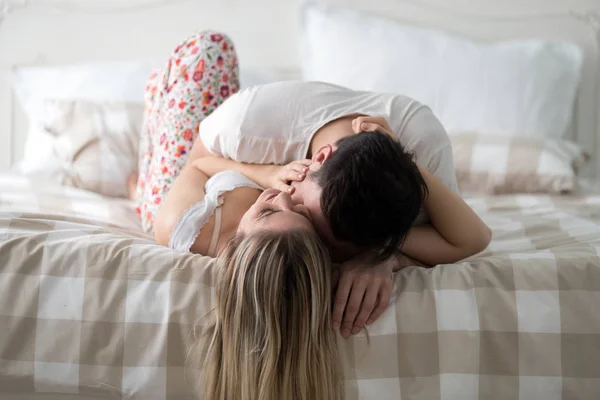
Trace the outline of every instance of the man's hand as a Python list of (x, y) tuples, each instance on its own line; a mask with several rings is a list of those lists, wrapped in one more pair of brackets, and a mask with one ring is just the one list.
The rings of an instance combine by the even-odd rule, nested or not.
[(272, 188), (292, 194), (294, 192), (294, 188), (289, 184), (293, 181), (299, 182), (304, 180), (308, 171), (308, 167), (311, 163), (310, 159), (294, 161), (286, 165), (271, 165), (265, 166), (262, 174), (261, 175), (261, 181), (257, 183), (266, 188)]
[(367, 132), (372, 132), (376, 131), (387, 134), (391, 136), (395, 139), (397, 138), (395, 134), (389, 125), (385, 117), (381, 116), (362, 116), (356, 118), (352, 120), (352, 128), (354, 133)]
[(370, 264), (364, 256), (359, 256), (341, 264), (339, 279), (337, 283), (337, 291), (335, 297), (332, 318), (333, 329), (341, 328), (341, 333), (345, 337), (358, 333), (366, 324), (370, 324), (378, 318), (385, 310), (389, 304), (392, 288), (392, 274), (393, 264), (387, 261), (376, 265)]

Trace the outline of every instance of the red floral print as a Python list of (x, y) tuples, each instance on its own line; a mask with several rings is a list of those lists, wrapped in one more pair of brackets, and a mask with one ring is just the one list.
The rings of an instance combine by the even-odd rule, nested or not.
[(186, 141), (191, 141), (193, 137), (193, 134), (191, 129), (186, 129), (182, 135), (182, 138)]
[(201, 121), (228, 97), (239, 90), (237, 58), (231, 40), (221, 33), (208, 31), (196, 34), (177, 46), (165, 69), (151, 73), (146, 86), (144, 99), (145, 103), (144, 120), (140, 142), (140, 169), (136, 195), (138, 203), (137, 212), (143, 216), (142, 225), (145, 231), (151, 231), (156, 213), (166, 195), (187, 161), (187, 157), (190, 152)]
[(221, 96), (225, 98), (229, 97), (230, 92), (229, 87), (228, 85), (223, 85), (220, 90), (220, 92)]

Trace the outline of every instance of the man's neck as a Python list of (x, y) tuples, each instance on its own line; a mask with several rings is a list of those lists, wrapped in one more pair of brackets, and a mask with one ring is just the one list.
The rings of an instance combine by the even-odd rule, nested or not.
[(353, 134), (351, 122), (358, 115), (350, 115), (335, 120), (328, 123), (319, 129), (312, 138), (309, 148), (309, 152), (306, 157), (309, 158), (318, 150), (322, 147), (328, 145), (335, 146), (337, 141)]

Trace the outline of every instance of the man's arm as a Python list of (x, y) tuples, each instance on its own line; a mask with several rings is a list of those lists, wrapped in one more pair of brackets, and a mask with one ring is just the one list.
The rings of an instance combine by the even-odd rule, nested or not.
[(431, 225), (414, 226), (409, 232), (403, 244), (401, 251), (408, 256), (430, 265), (456, 262), (475, 254), (485, 249), (491, 240), (492, 232), (470, 207), (455, 193), (447, 188), (443, 183), (424, 168), (419, 168), (428, 188), (428, 194), (423, 201), (431, 221)]
[[(365, 323), (370, 324), (380, 316), (388, 306), (392, 283), (392, 273), (408, 265), (423, 266), (454, 262), (467, 257), (480, 251), (488, 245), (491, 235), (489, 229), (459, 196), (455, 176), (450, 143), (443, 127), (428, 108), (423, 108), (410, 119), (413, 125), (407, 127), (423, 144), (432, 143), (437, 145), (448, 143), (428, 158), (427, 146), (421, 149), (422, 159), (431, 173), (422, 168), (421, 171), (429, 188), (429, 194), (424, 200), (426, 213), (422, 213), (419, 219), (431, 219), (431, 225), (414, 226), (407, 236), (400, 253), (383, 262), (375, 264), (363, 255), (354, 256), (341, 265), (339, 283), (337, 287), (332, 318), (334, 329), (340, 328), (343, 336), (356, 333), (363, 328)], [(354, 132), (369, 131), (381, 131), (395, 136), (384, 117), (357, 117), (352, 123)]]
[[(424, 169), (420, 168), (429, 192), (424, 201), (431, 220), (431, 225), (414, 226), (409, 232), (400, 251), (405, 255), (429, 265), (455, 262), (482, 251), (491, 241), (491, 231), (467, 204), (456, 194), (447, 188), (440, 180)], [(392, 285), (392, 273), (410, 264), (412, 260), (408, 260), (400, 255), (395, 255), (386, 261), (374, 264), (361, 254), (341, 265), (340, 278), (336, 293), (332, 318), (334, 329), (340, 328), (344, 337), (355, 334), (367, 324), (372, 323), (384, 312), (389, 303)]]

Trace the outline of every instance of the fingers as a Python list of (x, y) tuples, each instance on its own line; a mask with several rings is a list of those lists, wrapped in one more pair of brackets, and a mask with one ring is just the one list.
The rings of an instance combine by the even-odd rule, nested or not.
[(376, 305), (377, 301), (378, 294), (380, 290), (381, 286), (381, 282), (373, 282), (366, 291), (362, 304), (360, 312), (357, 316), (354, 322), (354, 326), (352, 329), (352, 334), (357, 334), (364, 326), (367, 319), (372, 313)]
[(337, 289), (340, 277), (340, 272), (339, 268), (335, 268), (332, 272), (331, 278), (332, 286), (333, 290)]
[(307, 159), (303, 159), (305, 160), (298, 160), (287, 164), (288, 169), (289, 169), (300, 172), (308, 172), (309, 168), (307, 168), (311, 165), (312, 161), (313, 160)]
[(342, 275), (338, 283), (333, 309), (332, 316), (332, 326), (334, 330), (339, 329), (349, 296), (350, 290), (352, 286), (352, 278), (347, 274), (342, 274)]
[(352, 333), (352, 328), (357, 315), (361, 307), (367, 286), (367, 282), (361, 278), (359, 281), (355, 280), (351, 292), (350, 297), (346, 305), (344, 313), (344, 318), (342, 323), (341, 330), (342, 336), (347, 337)]
[(301, 171), (297, 171), (292, 169), (288, 169), (284, 171), (283, 170), (281, 175), (280, 176), (280, 180), (284, 182), (290, 182), (294, 181), (299, 182), (304, 180), (306, 176), (306, 173)]
[(361, 131), (366, 132), (370, 132), (381, 131), (382, 129), (383, 128), (379, 125), (375, 123), (371, 123), (363, 122), (360, 126)]
[(281, 180), (290, 181), (300, 181), (304, 180), (309, 169), (308, 167), (311, 163), (311, 160), (300, 160), (287, 164), (285, 168), (283, 168), (282, 172)]
[(390, 280), (386, 280), (380, 289), (379, 293), (379, 297), (378, 304), (369, 317), (366, 322), (368, 326), (375, 321), (387, 308), (389, 304), (392, 288), (391, 278)]
[(372, 117), (356, 117), (352, 122), (353, 133), (367, 132), (371, 132), (380, 129), (379, 123), (378, 125), (376, 121), (373, 121)]
[(295, 188), (289, 185), (282, 181), (280, 181), (274, 185), (274, 188), (283, 192), (289, 193), (290, 195), (294, 193), (295, 189)]
[(382, 131), (386, 131), (387, 123), (385, 117), (379, 116), (363, 116), (355, 118), (352, 122), (352, 126), (354, 133), (367, 132)]

